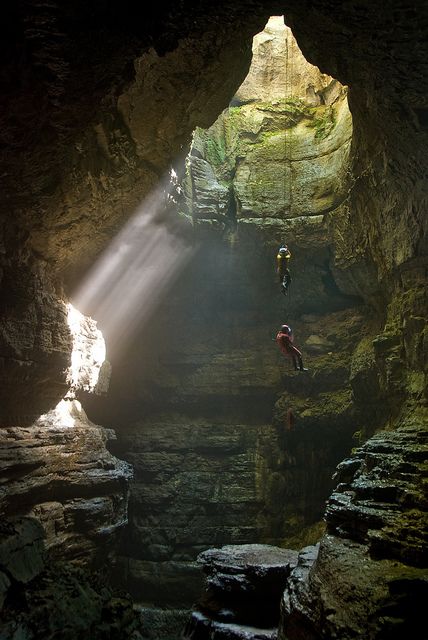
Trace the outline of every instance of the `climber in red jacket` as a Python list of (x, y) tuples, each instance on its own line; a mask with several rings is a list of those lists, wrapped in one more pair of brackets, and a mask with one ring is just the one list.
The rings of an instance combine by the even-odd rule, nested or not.
[(293, 345), (293, 337), (291, 328), (288, 325), (284, 324), (278, 332), (276, 337), (276, 341), (283, 354), (286, 356), (291, 356), (295, 370), (306, 371), (308, 370), (303, 366), (302, 355), (300, 351)]

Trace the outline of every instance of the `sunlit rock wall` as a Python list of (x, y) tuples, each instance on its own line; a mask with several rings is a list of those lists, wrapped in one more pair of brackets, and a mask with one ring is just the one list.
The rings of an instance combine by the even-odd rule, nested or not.
[(0, 426), (30, 424), (42, 414), (55, 406), (68, 390), (66, 375), (71, 355), (72, 343), (67, 322), (67, 312), (65, 304), (56, 290), (51, 273), (44, 262), (31, 258), (27, 249), (20, 259), (7, 257), (6, 250), (1, 255), (0, 280), (2, 296), (0, 331), (0, 407)]
[[(2, 638), (13, 638), (15, 633), (40, 634), (47, 638), (56, 631), (58, 624), (56, 610), (60, 601), (65, 612), (63, 617), (74, 619), (69, 624), (74, 633), (79, 627), (100, 622), (105, 606), (110, 607), (110, 594), (100, 595), (84, 569), (114, 561), (114, 552), (119, 532), (127, 522), (128, 484), (133, 472), (128, 463), (117, 460), (107, 449), (109, 441), (115, 438), (114, 432), (92, 423), (74, 396), (78, 390), (105, 392), (108, 381), (108, 365), (105, 361), (105, 342), (94, 321), (53, 296), (30, 300), (25, 310), (34, 321), (34, 314), (39, 314), (44, 341), (39, 346), (36, 334), (39, 324), (24, 323), (24, 337), (28, 344), (27, 358), (31, 348), (42, 361), (48, 356), (44, 383), (50, 388), (55, 377), (50, 368), (55, 350), (54, 336), (57, 325), (57, 319), (49, 321), (53, 299), (59, 318), (67, 323), (64, 331), (64, 344), (71, 347), (71, 359), (67, 360), (64, 352), (62, 384), (56, 387), (63, 397), (54, 408), (39, 416), (41, 403), (35, 405), (36, 415), (5, 416), (6, 423), (0, 430), (0, 512), (2, 516), (0, 536), (0, 563)], [(43, 388), (32, 389), (28, 382), (30, 392), (41, 395), (48, 408), (53, 400), (51, 393), (43, 397)], [(28, 365), (30, 378), (38, 363), (29, 361)], [(76, 585), (80, 582), (80, 598), (76, 596)], [(26, 408), (31, 394), (22, 399)], [(12, 386), (9, 402), (13, 404), (14, 399)], [(83, 568), (79, 573), (76, 564)]]
[[(24, 2), (8, 9), (11, 27), (8, 39), (4, 41), (3, 74), (6, 85), (0, 162), (4, 197), (1, 209), (2, 223), (0, 228), (2, 317), (1, 330), (2, 388), (6, 391), (1, 403), (1, 424), (16, 424), (17, 419), (27, 416), (27, 422), (54, 407), (62, 396), (65, 372), (71, 352), (63, 306), (63, 281), (74, 284), (177, 158), (185, 152), (193, 129), (198, 125), (207, 126), (215, 119), (249, 69), (252, 33), (260, 28), (265, 18), (255, 15), (246, 19), (244, 28), (249, 38), (236, 42), (232, 15), (242, 21), (242, 8), (229, 14), (226, 29), (225, 17), (203, 9), (195, 15), (166, 19), (162, 11), (148, 26), (146, 19), (134, 20), (132, 13), (113, 3), (103, 15), (103, 25), (100, 29), (96, 11), (81, 4), (71, 9), (56, 3)], [(220, 71), (228, 66), (227, 82)], [(210, 56), (216, 46), (222, 55)], [(92, 35), (94, 31), (101, 34), (97, 42)], [(178, 8), (169, 7), (174, 16)]]
[(271, 224), (278, 220), (284, 235), (288, 232), (287, 220), (301, 216), (316, 216), (335, 209), (346, 199), (349, 182), (349, 156), (352, 133), (352, 121), (346, 98), (346, 89), (333, 79), (320, 73), (317, 68), (307, 63), (281, 17), (270, 20), (265, 31), (256, 38), (253, 47), (253, 59), (249, 75), (231, 103), (212, 127), (205, 131), (198, 128), (195, 134), (188, 162), (188, 175), (184, 193), (187, 208), (195, 221), (208, 220), (232, 224), (234, 219)]

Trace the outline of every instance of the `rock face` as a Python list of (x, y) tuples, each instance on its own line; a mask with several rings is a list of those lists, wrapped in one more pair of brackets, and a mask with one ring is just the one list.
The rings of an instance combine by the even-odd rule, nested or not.
[[(253, 223), (278, 220), (283, 233), (288, 235), (287, 219), (321, 215), (338, 207), (347, 195), (352, 122), (347, 104), (345, 88), (306, 62), (288, 28), (279, 17), (255, 39), (252, 64), (247, 78), (232, 102), (233, 106), (226, 110), (211, 128), (205, 131), (198, 129), (194, 137), (188, 163), (188, 177), (184, 186), (187, 211), (195, 221), (208, 220), (222, 222), (228, 232), (242, 220)], [(315, 104), (311, 96), (316, 85), (320, 99)]]
[[(289, 219), (288, 236), (295, 251), (293, 301), (284, 307), (275, 282), (275, 258), (284, 219), (264, 218), (265, 192), (258, 199), (248, 191), (246, 197), (253, 200), (253, 219), (246, 218), (243, 207), (233, 220), (239, 224), (232, 243), (211, 224), (232, 222), (227, 192), (239, 190), (235, 161), (245, 155), (248, 168), (264, 165), (272, 158), (280, 168), (283, 162), (267, 144), (263, 160), (251, 157), (265, 138), (282, 133), (282, 116), (276, 119), (267, 89), (262, 109), (266, 109), (260, 140), (247, 136), (252, 116), (244, 104), (234, 130), (236, 145), (226, 146), (232, 136), (223, 134), (229, 117), (226, 112), (208, 132), (198, 134), (200, 153), (193, 152), (185, 189), (191, 184), (195, 244), (200, 245), (168, 299), (159, 306), (155, 316), (116, 365), (112, 380), (111, 399), (104, 403), (85, 400), (99, 422), (121, 424), (115, 453), (133, 464), (135, 471), (130, 500), (131, 523), (123, 545), (123, 565), (127, 588), (145, 603), (178, 607), (190, 604), (197, 597), (201, 582), (195, 558), (201, 550), (213, 544), (263, 542), (275, 544), (298, 538), (313, 540), (319, 532), (323, 506), (332, 487), (331, 476), (337, 464), (352, 445), (352, 435), (359, 426), (359, 415), (349, 382), (352, 350), (357, 345), (362, 318), (356, 301), (329, 289), (328, 252), (330, 244), (327, 224), (317, 211)], [(311, 374), (297, 380), (271, 340), (286, 312), (290, 322), (299, 321), (299, 341), (310, 360)], [(344, 91), (337, 92), (337, 108), (343, 112), (347, 137), (351, 132)], [(208, 153), (204, 163), (210, 172), (198, 183), (194, 162), (201, 161), (202, 147)], [(299, 78), (311, 74), (321, 82), (321, 74), (315, 74), (300, 55), (294, 66), (303, 68)], [(300, 133), (302, 148), (317, 139), (313, 129)], [(328, 142), (345, 135), (339, 125), (332, 134), (322, 136), (327, 154)], [(226, 171), (236, 179), (226, 187), (217, 186)], [(291, 410), (297, 426), (292, 430), (286, 422)], [(221, 160), (211, 149), (224, 149)], [(270, 165), (264, 167), (267, 178), (273, 174)], [(302, 102), (298, 112), (313, 108)], [(321, 175), (315, 157), (313, 173)], [(315, 394), (318, 409), (310, 407)]]
[(292, 574), (282, 602), (282, 618), (280, 639), (306, 638), (359, 638), (361, 634), (374, 639), (387, 637), (394, 638), (404, 634), (423, 638), (423, 613), (420, 606), (426, 597), (426, 497), (421, 481), (427, 461), (427, 437), (418, 428), (425, 414), (417, 414), (402, 421), (401, 429), (391, 433), (381, 431), (359, 449), (354, 456), (339, 465), (337, 475), (339, 485), (327, 503), (327, 534), (322, 538), (318, 554), (302, 554), (296, 569)]
[[(331, 308), (348, 302), (341, 296), (330, 298), (321, 280), (311, 282), (320, 305), (331, 306), (329, 315), (311, 307), (298, 326), (297, 337), (311, 371), (306, 375), (294, 373), (273, 342), (279, 318), (283, 317), (282, 302), (274, 276), (274, 256), (268, 247), (258, 253), (213, 242), (190, 264), (184, 278), (152, 320), (113, 369), (110, 399), (83, 399), (98, 422), (118, 425), (118, 439), (114, 444), (114, 454), (132, 463), (135, 473), (130, 496), (130, 523), (122, 549), (127, 588), (137, 597), (154, 604), (189, 605), (198, 595), (201, 583), (194, 561), (199, 552), (214, 544), (246, 544), (255, 540), (276, 544), (317, 538), (325, 501), (333, 487), (331, 477), (336, 466), (354, 444), (352, 434), (361, 427), (359, 408), (354, 401), (349, 381), (352, 348), (358, 344), (362, 319), (358, 307), (335, 311)], [(305, 343), (317, 328), (318, 348), (306, 353)], [(311, 306), (317, 298), (304, 302), (305, 283), (296, 299)], [(286, 419), (290, 409), (295, 417), (294, 429), (290, 430)], [(340, 355), (324, 351), (331, 343)], [(316, 408), (311, 401), (314, 397), (320, 398)], [(296, 283), (304, 276), (296, 273)]]
[[(2, 317), (0, 351), (2, 370), (1, 425), (27, 424), (56, 405), (66, 390), (64, 375), (72, 352), (64, 309), (63, 282), (73, 283), (105, 245), (168, 169), (174, 157), (181, 154), (195, 125), (209, 126), (247, 73), (251, 53), (251, 36), (265, 21), (260, 15), (243, 20), (242, 8), (229, 14), (227, 29), (224, 15), (215, 15), (204, 6), (191, 17), (179, 16), (169, 1), (152, 20), (137, 19), (114, 2), (103, 11), (103, 26), (99, 27), (97, 12), (81, 5), (70, 11), (56, 2), (45, 4), (26, 0), (8, 11), (11, 27), (8, 42), (4, 41), (3, 73), (6, 89), (2, 109), (8, 123), (2, 130), (1, 176), (6, 199), (2, 207), (1, 254)], [(250, 35), (249, 40), (236, 41), (232, 13)], [(175, 101), (177, 112), (172, 112), (173, 95), (187, 95), (183, 102)], [(100, 70), (105, 59), (111, 60), (111, 70)], [(220, 57), (209, 54), (216, 47), (224, 52)], [(228, 67), (227, 82), (221, 72), (224, 65)], [(92, 37), (93, 32), (102, 34), (97, 44)]]
[(110, 591), (99, 577), (89, 576), (81, 569), (67, 563), (49, 564), (43, 541), (44, 535), (43, 529), (35, 518), (24, 517), (2, 522), (0, 544), (0, 597), (2, 609), (2, 619), (1, 637), (5, 640), (21, 637), (30, 639), (43, 638), (50, 640), (59, 637), (69, 640), (73, 640), (81, 633), (90, 634), (90, 638), (99, 639), (109, 637), (142, 639), (138, 632), (139, 616), (132, 609), (131, 601)]
[(84, 390), (90, 393), (107, 393), (111, 368), (106, 358), (106, 345), (101, 331), (97, 328), (97, 324), (92, 318), (85, 316), (69, 303), (68, 308), (68, 322), (73, 342), (71, 362), (67, 378), (70, 386), (69, 397), (74, 396), (78, 390)]
[(184, 637), (194, 640), (205, 638), (241, 638), (267, 640), (276, 638), (276, 628), (278, 623), (279, 601), (291, 571), (296, 566), (297, 552), (266, 545), (254, 545), (227, 546), (217, 549), (210, 549), (199, 555), (198, 560), (202, 565), (207, 578), (205, 594), (193, 614), (184, 633)]
[(331, 95), (340, 90), (340, 86), (329, 76), (320, 72), (319, 68), (306, 62), (290, 29), (284, 25), (284, 16), (271, 16), (263, 30), (253, 38), (252, 59), (249, 71), (244, 81), (238, 89), (231, 103), (244, 103), (256, 100), (263, 102), (267, 96), (270, 101), (299, 96), (314, 106), (331, 102)]
[(0, 343), (1, 388), (0, 397), (1, 410), (0, 417), (1, 426), (21, 424), (28, 425), (57, 404), (68, 390), (66, 373), (70, 360), (72, 348), (72, 342), (67, 323), (67, 309), (56, 290), (47, 266), (36, 260), (30, 260), (27, 250), (25, 257), (8, 259), (2, 252), (1, 280), (2, 294)]
[[(330, 479), (338, 462), (382, 424), (392, 423), (405, 396), (418, 398), (421, 380), (414, 364), (412, 376), (408, 378), (406, 349), (414, 355), (422, 333), (405, 349), (401, 323), (408, 315), (419, 319), (421, 299), (417, 271), (410, 270), (414, 294), (411, 299), (397, 288), (387, 325), (364, 306), (356, 294), (372, 297), (371, 280), (364, 289), (343, 266), (354, 261), (353, 247), (343, 240), (351, 213), (347, 178), (331, 184), (322, 167), (323, 155), (341, 145), (347, 152), (338, 165), (344, 177), (350, 172), (350, 118), (343, 91), (337, 91), (330, 106), (342, 114), (331, 128), (316, 130), (306, 125), (327, 107), (291, 102), (287, 114), (297, 116), (297, 125), (289, 119), (300, 145), (292, 145), (293, 163), (313, 154), (314, 172), (304, 171), (293, 200), (284, 201), (277, 190), (271, 198), (270, 189), (249, 190), (249, 180), (238, 181), (240, 166), (258, 166), (267, 179), (273, 176), (272, 189), (279, 188), (271, 160), (282, 172), (288, 152), (271, 144), (270, 132), (289, 142), (290, 136), (283, 134), (284, 105), (279, 105), (280, 115), (266, 103), (239, 104), (223, 114), (212, 129), (196, 133), (185, 190), (186, 213), (194, 218), (194, 242), (201, 246), (173, 291), (135, 341), (133, 348), (116, 363), (110, 399), (104, 407), (91, 407), (100, 422), (113, 421), (121, 425), (117, 454), (133, 463), (137, 478), (131, 489), (131, 521), (121, 554), (127, 586), (137, 598), (155, 605), (183, 606), (195, 598), (201, 582), (194, 560), (199, 551), (210, 544), (262, 542), (300, 547), (319, 538), (325, 502), (335, 483)], [(272, 341), (279, 323), (286, 320), (292, 324), (310, 370), (305, 377), (291, 373)], [(282, 301), (274, 278), (275, 253), (285, 234), (293, 254), (291, 266), (293, 279), (290, 298)], [(317, 191), (316, 184), (326, 185), (326, 200), (308, 197)]]
[(114, 533), (127, 522), (127, 484), (132, 471), (127, 463), (115, 459), (106, 449), (107, 439), (115, 435), (91, 423), (77, 402), (63, 400), (55, 410), (41, 417), (30, 427), (10, 427), (1, 431), (2, 486), (0, 500), (2, 511), (5, 515), (32, 515), (42, 523), (46, 538), (45, 544), (52, 556), (78, 560), (85, 563), (108, 554), (114, 546)]

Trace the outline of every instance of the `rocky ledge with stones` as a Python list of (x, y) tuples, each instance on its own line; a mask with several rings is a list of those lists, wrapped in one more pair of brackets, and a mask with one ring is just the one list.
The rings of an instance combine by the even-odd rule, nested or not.
[(219, 549), (210, 549), (198, 555), (198, 562), (202, 564), (206, 579), (206, 589), (185, 630), (184, 637), (190, 640), (214, 639), (271, 640), (277, 638), (277, 630), (280, 599), (288, 578), (297, 561), (297, 551), (261, 544), (247, 544), (245, 545), (226, 545)]

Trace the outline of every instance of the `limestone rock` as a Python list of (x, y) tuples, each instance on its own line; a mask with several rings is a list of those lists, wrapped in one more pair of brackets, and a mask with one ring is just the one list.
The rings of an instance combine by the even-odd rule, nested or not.
[(253, 40), (253, 55), (252, 62), (248, 75), (236, 93), (234, 100), (241, 102), (248, 102), (252, 100), (264, 100), (268, 94), (271, 99), (279, 99), (291, 96), (296, 96), (306, 99), (311, 98), (314, 105), (324, 103), (323, 90), (329, 86), (332, 80), (330, 76), (321, 73), (319, 69), (308, 63), (302, 54), (290, 29), (284, 25), (284, 18), (280, 16), (272, 16), (267, 23), (263, 31), (255, 36)]
[[(330, 84), (331, 78), (322, 74), (304, 59), (290, 31), (284, 27), (281, 18), (272, 18), (264, 32), (254, 39), (252, 62), (248, 76), (238, 92), (230, 108), (222, 114), (215, 124), (207, 131), (198, 130), (193, 140), (184, 188), (188, 212), (196, 220), (214, 217), (223, 222), (226, 230), (231, 218), (291, 219), (301, 216), (315, 216), (334, 209), (346, 198), (350, 140), (352, 133), (352, 123), (345, 96), (345, 90), (326, 106), (321, 89)], [(274, 64), (281, 57), (290, 62), (290, 70), (286, 64)]]
[[(0, 376), (1, 380), (0, 403), (0, 423), (1, 427), (19, 424), (26, 425), (30, 424), (42, 414), (52, 409), (67, 392), (66, 371), (71, 354), (71, 338), (67, 323), (66, 306), (55, 290), (52, 275), (42, 261), (35, 260), (30, 266), (24, 257), (9, 259), (2, 253), (0, 259), (0, 282), (2, 301), (0, 332)], [(14, 304), (19, 299), (18, 309)]]
[[(247, 104), (225, 111), (216, 123), (206, 132), (198, 131), (188, 168), (192, 184), (191, 194), (186, 194), (188, 204), (196, 220), (205, 218), (204, 202), (211, 201), (210, 213), (220, 219), (224, 211), (236, 209), (237, 218), (276, 218), (280, 219), (322, 214), (339, 206), (346, 196), (349, 150), (352, 125), (346, 101), (342, 98), (337, 104), (326, 107), (317, 107), (318, 111), (313, 113), (304, 103), (291, 97), (288, 102)], [(201, 162), (211, 164), (211, 173), (205, 168), (203, 181), (199, 175)], [(218, 187), (219, 181), (224, 185), (221, 192)]]
[(256, 627), (231, 623), (220, 622), (212, 619), (198, 611), (192, 613), (190, 621), (186, 625), (183, 637), (187, 640), (202, 640), (205, 638), (209, 638), (213, 640), (277, 640), (277, 628), (267, 629), (263, 629)]
[(9, 587), (10, 579), (25, 585), (41, 572), (45, 565), (43, 537), (44, 539), (44, 532), (39, 522), (34, 518), (24, 517), (24, 518), (5, 521), (1, 527), (0, 552), (0, 565), (4, 586)]
[(125, 595), (116, 593), (100, 578), (66, 563), (50, 563), (49, 567), (45, 566), (41, 572), (23, 588), (15, 586), (14, 593), (5, 603), (2, 613), (2, 627), (1, 632), (3, 640), (13, 640), (18, 637), (33, 640), (40, 638), (51, 640), (58, 637), (68, 640), (73, 640), (81, 634), (88, 634), (95, 640), (113, 636), (119, 640), (142, 640), (143, 636), (139, 633), (140, 621), (139, 613), (133, 610), (131, 600)]
[[(186, 14), (187, 3), (165, 2), (141, 16), (137, 2), (124, 13), (122, 3), (101, 1), (97, 12), (88, 3), (28, 2), (5, 6), (8, 34), (3, 40), (2, 74), (6, 87), (2, 117), (2, 256), (2, 407), (9, 427), (29, 425), (63, 396), (70, 349), (60, 292), (63, 279), (70, 285), (106, 245), (189, 140), (194, 124), (208, 125), (226, 105), (249, 64), (251, 36), (266, 22), (268, 9), (265, 3), (218, 2), (201, 1)], [(267, 384), (256, 389), (250, 384), (253, 367), (247, 369), (245, 401), (238, 407), (224, 381), (217, 381), (221, 394), (212, 393), (206, 380), (198, 387), (196, 357), (186, 361), (180, 349), (178, 358), (163, 365), (158, 361), (198, 325), (223, 327), (203, 354), (223, 354), (218, 372), (227, 375), (225, 358), (230, 346), (242, 353), (241, 328), (249, 329), (249, 349), (263, 339), (270, 342), (272, 329), (284, 313), (300, 323), (300, 314), (322, 314), (336, 305), (358, 305), (357, 295), (371, 305), (364, 334), (374, 340), (387, 320), (384, 334), (401, 335), (400, 346), (378, 342), (376, 352), (363, 348), (351, 365), (355, 401), (364, 410), (364, 399), (370, 398), (370, 385), (364, 385), (364, 361), (383, 405), (369, 429), (397, 426), (394, 419), (407, 401), (414, 410), (426, 397), (424, 350), (426, 346), (426, 217), (427, 134), (426, 83), (427, 72), (426, 3), (320, 2), (288, 1), (286, 18), (308, 60), (350, 87), (349, 98), (353, 120), (353, 137), (349, 158), (349, 174), (330, 175), (324, 162), (328, 190), (313, 176), (314, 194), (308, 189), (297, 205), (313, 204), (324, 216), (309, 244), (320, 246), (296, 265), (295, 292), (305, 291), (292, 311), (275, 300), (270, 251), (264, 252), (260, 223), (238, 224), (250, 241), (242, 250), (258, 256), (254, 270), (244, 259), (240, 267), (245, 274), (240, 281), (229, 275), (230, 289), (222, 291), (217, 275), (232, 254), (219, 251), (208, 293), (191, 279), (188, 293), (183, 295), (182, 320), (176, 320), (177, 304), (168, 299), (168, 309), (155, 317), (164, 330), (162, 314), (179, 325), (170, 344), (148, 353), (141, 344), (150, 339), (157, 345), (166, 337), (145, 330), (126, 366), (121, 366), (110, 403), (104, 406), (105, 424), (114, 425), (118, 406), (124, 428), (149, 411), (173, 407), (180, 399), (180, 383), (183, 376), (194, 417), (198, 410), (198, 390), (204, 387), (204, 406), (211, 412), (240, 414), (235, 424), (247, 424), (238, 411), (265, 413), (259, 424), (265, 427), (274, 401)], [(267, 428), (263, 445), (263, 483), (276, 496), (286, 487), (296, 486), (292, 457)], [(323, 89), (324, 105), (316, 87), (307, 97), (308, 107), (321, 110), (311, 135), (322, 137), (329, 129), (340, 97)], [(296, 131), (307, 125), (301, 109), (287, 107), (258, 113), (245, 133), (250, 140), (279, 115)], [(340, 371), (348, 383), (349, 362), (333, 368), (320, 356), (308, 381), (308, 397), (320, 376), (332, 392)], [(406, 596), (407, 585), (416, 585), (403, 570), (404, 581), (394, 581), (392, 614), (401, 617), (400, 601), (415, 620), (426, 598), (415, 598), (415, 609)], [(37, 502), (23, 474), (34, 476), (30, 453), (22, 455), (24, 466), (14, 465), (11, 486), (22, 485), (21, 499), (9, 507)], [(55, 489), (44, 496), (47, 512), (60, 519), (56, 488), (65, 489), (67, 476), (55, 455)], [(339, 556), (351, 558), (355, 570), (369, 558), (365, 550), (334, 540)], [(360, 590), (361, 619), (367, 619), (365, 605), (372, 598), (380, 576), (373, 570), (373, 583)], [(297, 383), (278, 359), (279, 376), (271, 369), (270, 378), (295, 390)], [(281, 213), (266, 225), (276, 232), (269, 249), (288, 228)], [(203, 238), (210, 238), (225, 226), (224, 220), (207, 223)], [(418, 448), (422, 421), (409, 436), (407, 451)], [(347, 562), (333, 562), (331, 583), (336, 584)], [(389, 624), (383, 635), (417, 635)], [(159, 366), (156, 384), (150, 385), (145, 372)], [(85, 521), (87, 511), (79, 501), (73, 514)], [(358, 616), (351, 621), (349, 635), (360, 635)], [(279, 163), (273, 163), (274, 177), (289, 177)], [(241, 209), (236, 193), (231, 208), (232, 222)], [(354, 347), (341, 338), (334, 347), (346, 346), (347, 358)], [(350, 498), (342, 507), (359, 518)], [(337, 187), (345, 200), (339, 207), (332, 189)], [(155, 499), (173, 499), (173, 486)], [(241, 188), (248, 210), (252, 204), (241, 179)], [(220, 311), (226, 299), (235, 315)], [(90, 489), (94, 510), (103, 511)], [(272, 10), (282, 13), (283, 3), (272, 3)], [(199, 259), (191, 266), (206, 275)], [(267, 292), (255, 290), (258, 276)], [(73, 446), (65, 455), (67, 465), (73, 458)], [(289, 454), (289, 469), (278, 468)], [(270, 521), (270, 535), (280, 535)], [(311, 459), (323, 460), (318, 449)], [(231, 382), (240, 382), (236, 368)], [(278, 135), (276, 151), (285, 136)], [(47, 274), (60, 275), (55, 283)], [(303, 331), (302, 340), (315, 331)], [(27, 433), (23, 441), (35, 443)], [(227, 451), (227, 437), (220, 446)], [(294, 510), (286, 516), (293, 523)], [(253, 190), (264, 195), (258, 184)]]
[(247, 545), (228, 545), (218, 549), (209, 549), (198, 556), (198, 560), (203, 566), (206, 577), (206, 591), (197, 608), (193, 613), (185, 631), (184, 637), (195, 640), (207, 637), (234, 639), (264, 640), (277, 638), (276, 629), (279, 610), (279, 601), (287, 580), (297, 561), (297, 552), (267, 545), (249, 544)]
[[(426, 434), (409, 428), (389, 433), (381, 432), (372, 437), (356, 454), (353, 460), (354, 466), (352, 479), (342, 481), (329, 500), (326, 514), (329, 531), (363, 542), (368, 545), (372, 554), (378, 557), (396, 558), (402, 562), (410, 564), (424, 564), (426, 560), (426, 498), (420, 478), (426, 463), (427, 448), (428, 444)], [(337, 479), (341, 481), (341, 465), (338, 466)], [(419, 419), (425, 419), (422, 412)], [(349, 468), (345, 461), (344, 468)]]
[(157, 606), (190, 606), (201, 591), (201, 569), (195, 562), (196, 556), (214, 540), (220, 544), (246, 542), (259, 538), (263, 526), (257, 515), (260, 509), (259, 481), (253, 460), (261, 425), (244, 426), (236, 423), (203, 420), (187, 415), (156, 415), (122, 432), (118, 454), (131, 462), (135, 470), (135, 480), (131, 485), (130, 502), (131, 526), (122, 550), (127, 589)]
[(68, 373), (68, 380), (71, 388), (69, 394), (75, 394), (77, 390), (100, 393), (108, 390), (110, 364), (105, 362), (106, 356), (106, 346), (102, 333), (97, 327), (97, 323), (92, 318), (85, 316), (69, 303), (68, 308), (68, 321), (73, 343), (71, 363)]
[(311, 596), (309, 588), (310, 573), (318, 556), (319, 550), (319, 545), (314, 545), (303, 548), (299, 553), (297, 563), (289, 578), (281, 600), (281, 619), (278, 637), (281, 638), (284, 633), (284, 623), (286, 619), (287, 632), (292, 638), (294, 634), (303, 634), (307, 637), (315, 640), (318, 632), (316, 625), (312, 625), (312, 619), (315, 617), (317, 609), (317, 602), (315, 598)]
[(47, 546), (52, 554), (84, 561), (109, 552), (115, 538), (115, 534), (127, 521), (127, 483), (132, 473), (128, 464), (113, 457), (106, 449), (107, 434), (104, 429), (89, 422), (78, 401), (62, 401), (57, 409), (42, 417), (29, 428), (13, 427), (0, 430), (2, 466), (2, 488), (0, 492), (0, 503), (5, 513), (36, 516), (45, 528)]
[(363, 636), (375, 639), (403, 634), (419, 637), (424, 617), (419, 604), (426, 595), (426, 499), (420, 477), (426, 462), (426, 437), (416, 426), (423, 417), (423, 412), (403, 419), (401, 429), (377, 434), (355, 453), (353, 457), (339, 465), (336, 478), (340, 483), (328, 502), (327, 513), (328, 533), (321, 540), (317, 557), (305, 562), (301, 559), (291, 576), (282, 603), (282, 618), (279, 637), (289, 639), (300, 638), (303, 631), (306, 637), (319, 639), (335, 637), (349, 639)]
[(227, 545), (219, 549), (211, 549), (199, 554), (198, 560), (202, 565), (207, 577), (207, 589), (228, 601), (240, 596), (247, 594), (251, 597), (267, 598), (274, 597), (276, 592), (282, 592), (282, 586), (296, 562), (297, 552), (259, 544), (238, 545)]

